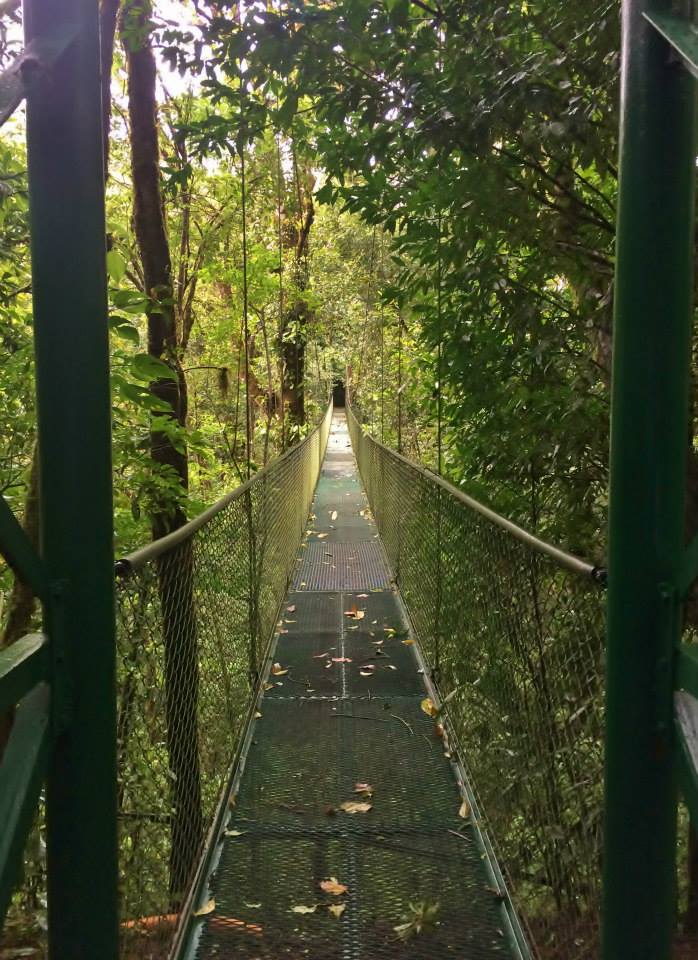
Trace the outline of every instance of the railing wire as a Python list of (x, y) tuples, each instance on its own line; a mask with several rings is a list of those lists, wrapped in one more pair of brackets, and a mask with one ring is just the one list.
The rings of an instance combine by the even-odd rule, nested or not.
[(602, 800), (604, 596), (596, 570), (589, 564), (546, 544), (468, 498), (445, 481), (384, 446), (363, 430), (352, 409), (347, 410), (351, 439), (378, 528), (425, 657), (443, 701), (452, 742), (447, 747), (459, 756), (472, 784), (520, 916), (528, 928), (540, 956), (546, 960), (590, 960), (598, 955)]
[(328, 438), (331, 416), (331, 404), (318, 427), (303, 441), (185, 527), (118, 562), (118, 811), (120, 831), (120, 880), (123, 958), (166, 958), (204, 849), (205, 838), (237, 751), (251, 704), (258, 694), (261, 671), (301, 541)]

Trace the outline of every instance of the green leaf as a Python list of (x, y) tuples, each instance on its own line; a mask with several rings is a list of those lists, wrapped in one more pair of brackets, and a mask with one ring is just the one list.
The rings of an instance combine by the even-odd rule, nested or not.
[(125, 275), (126, 269), (126, 264), (120, 253), (117, 250), (113, 249), (107, 252), (106, 260), (107, 266), (107, 272), (111, 280), (117, 283), (121, 281)]
[(140, 335), (138, 329), (130, 323), (124, 318), (115, 315), (109, 316), (109, 325), (111, 332), (122, 339), (137, 345), (140, 343)]
[(176, 375), (169, 365), (163, 361), (146, 353), (139, 353), (132, 358), (131, 365), (131, 369), (135, 378), (147, 382), (160, 379), (165, 379), (176, 380)]

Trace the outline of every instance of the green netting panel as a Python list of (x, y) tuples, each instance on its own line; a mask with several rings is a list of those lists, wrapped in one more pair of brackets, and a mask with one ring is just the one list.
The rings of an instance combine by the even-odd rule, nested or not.
[(602, 782), (604, 597), (594, 579), (571, 572), (475, 511), (423, 470), (371, 439), (348, 410), (350, 430), (361, 473), (387, 554), (442, 697), (451, 696), (446, 712), (458, 738), (458, 749), (475, 785), (520, 915), (527, 922), (544, 960), (590, 960), (597, 955), (599, 934)]
[(311, 435), (230, 497), (222, 508), (179, 543), (141, 562), (137, 553), (119, 565), (123, 573), (118, 586), (118, 752), (122, 950), (123, 957), (166, 957), (179, 914), (198, 868), (208, 830), (259, 685), (259, 678), (304, 531), (329, 432), (331, 412), (329, 408), (320, 426)]

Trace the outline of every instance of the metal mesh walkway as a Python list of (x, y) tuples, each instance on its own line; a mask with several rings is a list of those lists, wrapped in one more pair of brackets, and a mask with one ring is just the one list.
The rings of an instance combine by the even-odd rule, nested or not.
[[(462, 816), (457, 767), (447, 759), (435, 722), (419, 706), (426, 692), (418, 659), (357, 473), (342, 410), (335, 414), (325, 462), (314, 501), (312, 521), (299, 554), (297, 572), (285, 604), (264, 698), (253, 723), (209, 885), (209, 912), (203, 917), (193, 956), (202, 960), (218, 958), (345, 960), (426, 960), (451, 956), (471, 960), (517, 956), (509, 941), (506, 909), (473, 825)], [(407, 923), (401, 937), (394, 929)]]

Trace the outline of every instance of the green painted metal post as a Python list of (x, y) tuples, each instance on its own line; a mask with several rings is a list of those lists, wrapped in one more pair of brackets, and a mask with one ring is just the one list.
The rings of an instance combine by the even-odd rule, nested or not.
[(680, 628), (678, 585), (683, 543), (685, 471), (688, 429), (688, 383), (691, 330), (695, 137), (694, 83), (642, 15), (652, 7), (646, 0), (623, 0), (623, 24), (620, 169), (613, 363), (608, 622), (608, 669), (603, 929), (603, 960), (669, 960), (675, 911), (674, 857), (676, 826), (676, 789), (674, 765), (672, 659)]
[(114, 960), (117, 955), (117, 895), (115, 665), (110, 404), (100, 92), (98, 0), (24, 0), (26, 40), (39, 39), (49, 44), (77, 28), (77, 37), (55, 67), (46, 74), (36, 69), (27, 106), (27, 127), (40, 462), (42, 552), (53, 594), (45, 612), (53, 655), (53, 727), (56, 738), (48, 774), (47, 809), (50, 956), (56, 960)]

